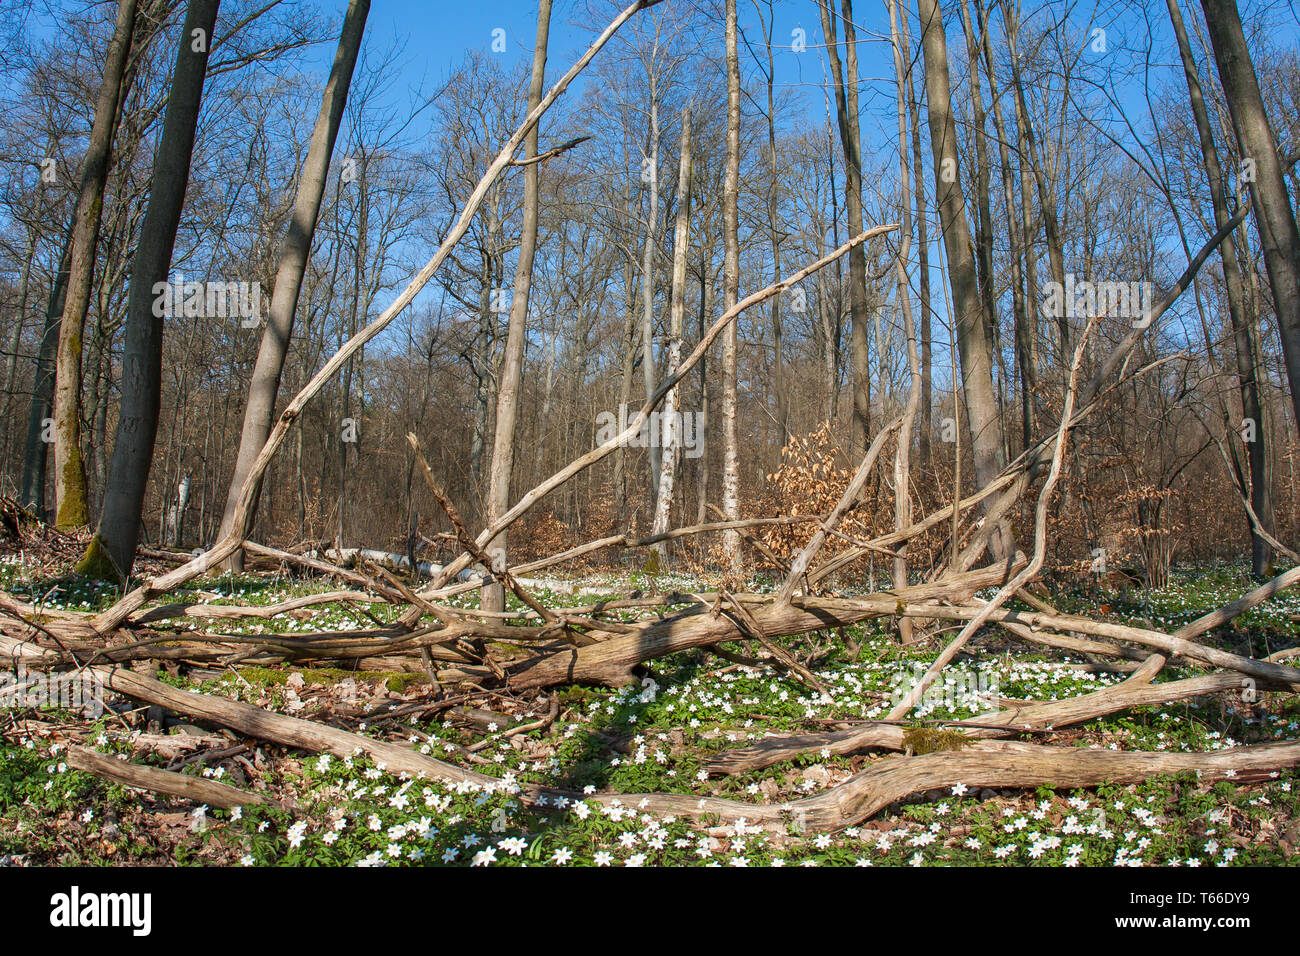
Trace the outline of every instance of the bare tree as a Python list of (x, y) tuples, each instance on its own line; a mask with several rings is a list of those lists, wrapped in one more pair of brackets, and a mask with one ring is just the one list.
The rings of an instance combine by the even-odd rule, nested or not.
[[(961, 363), (961, 374), (977, 484), (982, 487), (992, 481), (999, 471), (1002, 446), (1001, 424), (992, 383), (992, 359), (990, 342), (983, 325), (984, 310), (980, 297), (957, 155), (956, 128), (951, 107), (946, 39), (938, 0), (919, 0), (930, 132), (937, 203), (941, 222), (956, 323), (956, 337)], [(1004, 528), (994, 545), (995, 555), (1010, 554), (1014, 549), (1008, 528)]]
[[(1246, 310), (1244, 289), (1234, 238), (1229, 234), (1219, 249), (1237, 362), (1239, 390), (1243, 416), (1255, 425), (1247, 454), (1252, 509), (1263, 528), (1257, 530), (1247, 514), (1252, 539), (1252, 566), (1256, 574), (1263, 574), (1270, 563), (1272, 550), (1264, 536), (1274, 531), (1271, 454), (1272, 436), (1266, 426), (1265, 411), (1260, 399), (1259, 378), (1263, 363), (1253, 322)], [(1177, 0), (1166, 0), (1188, 87), (1189, 99), (1204, 160), (1216, 226), (1221, 228), (1230, 220), (1223, 173), (1200, 83), (1199, 72)]]
[[(902, 216), (899, 244), (895, 264), (897, 282), (896, 293), (899, 310), (903, 318), (908, 361), (908, 393), (898, 435), (894, 466), (894, 529), (899, 531), (911, 525), (911, 453), (913, 424), (922, 393), (920, 358), (913, 315), (908, 267), (912, 235), (912, 192), (910, 179), (906, 100), (911, 81), (906, 62), (910, 46), (905, 14), (901, 21), (896, 0), (888, 0), (893, 56), (897, 81), (896, 110), (898, 118), (899, 200)], [(908, 585), (908, 564), (905, 544), (896, 549), (892, 577), (894, 587), (903, 588)], [(899, 637), (905, 644), (911, 639), (912, 622), (902, 618), (899, 623)]]
[(918, 104), (912, 77), (912, 55), (907, 25), (907, 12), (905, 6), (900, 21), (900, 29), (908, 59), (907, 99), (908, 123), (911, 133), (912, 177), (915, 194), (915, 214), (918, 268), (920, 370), (921, 382), (920, 409), (923, 416), (918, 441), (918, 453), (922, 470), (931, 465), (932, 402), (932, 375), (931, 284), (929, 250), (929, 222)]
[(158, 424), (164, 318), (160, 311), (157, 285), (166, 283), (186, 190), (208, 59), (220, 0), (190, 0), (181, 35), (162, 134), (155, 158), (149, 206), (132, 264), (120, 416), (98, 530), (77, 570), (98, 577), (128, 579), (133, 565)]
[[(687, 262), (691, 197), (692, 144), (691, 139), (691, 113), (688, 107), (682, 112), (679, 151), (679, 166), (677, 184), (677, 209), (674, 234), (666, 374), (672, 376), (680, 365), (685, 307)], [(661, 535), (667, 532), (673, 505), (677, 462), (683, 437), (678, 396), (679, 389), (675, 385), (665, 396), (661, 418), (662, 456), (652, 535)], [(655, 545), (661, 559), (667, 559), (669, 553), (667, 540)]]
[[(292, 217), (284, 241), (265, 327), (249, 387), (239, 447), (222, 517), (221, 534), (228, 533), (243, 482), (266, 439), (272, 424), (280, 382), (293, 333), (295, 315), (328, 178), (328, 172), (369, 10), (369, 0), (351, 0), (346, 12), (340, 38), (300, 178)], [(229, 565), (236, 570), (242, 567), (243, 551), (233, 554)], [(254, 491), (254, 509), (248, 517), (252, 522), (261, 486)], [(244, 528), (245, 537), (252, 528)]]
[(30, 404), (21, 485), (21, 501), (24, 506), (44, 516), (46, 473), (50, 443), (46, 437), (47, 419), (52, 426), (49, 416), (52, 409), (55, 380), (55, 359), (60, 321), (65, 302), (70, 260), (71, 242), (70, 235), (64, 244), (57, 273), (51, 288), (37, 354), (35, 377)]
[[(1037, 315), (1033, 308), (1036, 296), (1036, 284), (1030, 230), (1028, 223), (1029, 211), (1016, 203), (1009, 135), (1000, 102), (999, 88), (986, 12), (982, 0), (974, 0), (981, 38), (980, 50), (989, 84), (994, 126), (999, 153), (1003, 200), (1009, 241), (1015, 351), (1021, 386), (1021, 446), (1027, 448), (1035, 436), (1036, 422), (1034, 398), (1038, 383)], [(1029, 188), (1027, 157), (1021, 154), (1022, 205), (1028, 202)], [(971, 70), (978, 70), (979, 59), (972, 59)]]
[(1271, 129), (1235, 0), (1202, 0), (1208, 31), (1243, 164), (1241, 181), (1250, 183), (1249, 190), (1275, 305), (1278, 328), (1291, 387), (1293, 407), (1300, 422), (1300, 236), (1284, 176), (1284, 164)]
[[(835, 94), (837, 122), (845, 161), (845, 209), (850, 236), (863, 232), (861, 141), (858, 114), (858, 72), (856, 31), (851, 0), (840, 0), (845, 37), (845, 68), (841, 67), (836, 29), (830, 0), (819, 0), (818, 4)], [(859, 245), (849, 253), (849, 296), (852, 321), (850, 333), (853, 382), (852, 456), (857, 461), (865, 452), (870, 435), (871, 397), (868, 330), (871, 315), (868, 301), (865, 249)]]
[[(732, 309), (738, 300), (740, 275), (738, 198), (739, 193), (740, 127), (740, 78), (737, 45), (737, 19), (736, 0), (726, 0), (725, 39), (726, 43), (727, 105), (726, 161), (723, 191), (723, 234), (724, 250), (723, 311)], [(739, 518), (739, 449), (737, 427), (737, 353), (738, 341), (737, 324), (733, 322), (724, 330), (722, 352), (723, 376), (721, 409), (724, 455), (722, 510), (728, 520)], [(738, 532), (728, 531), (724, 537), (724, 552), (732, 568), (739, 568), (741, 561), (740, 538)]]
[[(776, 73), (773, 50), (773, 32), (775, 25), (775, 13), (772, 0), (764, 0), (768, 13), (768, 19), (764, 21), (758, 0), (754, 0), (762, 32), (766, 62), (765, 77), (769, 173), (766, 202), (768, 237), (771, 248), (773, 281), (778, 280), (782, 273), (782, 244), (784, 233), (779, 211), (781, 192), (781, 173), (778, 158), (776, 122), (775, 87)], [(784, 332), (780, 298), (772, 298), (770, 306), (770, 325), (772, 332), (772, 382), (778, 439), (778, 450), (785, 447), (789, 440), (789, 400), (784, 353)]]
[(94, 117), (88, 148), (82, 165), (81, 182), (73, 224), (71, 258), (64, 308), (59, 329), (54, 402), (56, 523), (61, 527), (83, 526), (89, 522), (85, 471), (81, 450), (81, 408), (83, 336), (95, 265), (104, 195), (123, 84), (136, 18), (136, 0), (120, 0)]
[[(519, 390), (526, 335), (527, 318), (537, 242), (539, 195), (538, 129), (535, 124), (525, 139), (524, 173), (525, 183), (520, 249), (497, 399), (496, 424), (489, 480), (488, 523), (493, 523), (509, 508)], [(543, 93), (552, 0), (540, 0), (527, 108), (530, 113), (540, 104)], [(506, 567), (506, 537), (504, 533), (489, 543), (486, 552), (495, 567)], [(483, 605), (486, 610), (504, 611), (504, 588), (496, 583), (483, 592)]]

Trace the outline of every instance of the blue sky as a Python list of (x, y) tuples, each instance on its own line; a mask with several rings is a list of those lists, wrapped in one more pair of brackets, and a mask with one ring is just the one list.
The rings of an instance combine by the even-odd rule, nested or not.
[[(373, 0), (367, 28), (372, 49), (382, 50), (403, 39), (407, 43), (398, 65), (408, 87), (438, 83), (458, 65), (470, 47), (490, 50), (495, 29), (505, 30), (507, 50), (501, 55), (511, 62), (530, 62), (535, 39), (537, 0), (499, 0), (495, 2), (461, 3), (442, 0)], [(780, 0), (776, 3), (775, 54), (778, 87), (800, 98), (806, 111), (820, 119), (824, 114), (823, 76), (817, 46), (822, 41), (816, 6), (809, 0)], [(583, 52), (620, 4), (599, 4), (581, 0), (556, 0), (553, 10), (548, 59), (548, 81), (552, 82)], [(893, 69), (888, 44), (863, 34), (859, 44), (864, 88), (888, 83), (887, 100), (893, 105)], [(868, 30), (887, 30), (883, 2), (858, 3), (863, 10), (858, 21)], [(758, 50), (762, 40), (752, 0), (739, 0), (739, 20)], [(699, 8), (699, 0), (668, 0), (655, 11), (670, 16), (673, 9)], [(808, 49), (800, 54), (789, 49), (795, 28), (804, 29)], [(760, 78), (742, 42), (741, 51), (742, 69), (757, 83)], [(322, 70), (327, 69), (331, 49), (319, 48), (312, 55)], [(721, 25), (712, 39), (719, 60), (723, 54)], [(870, 89), (864, 89), (864, 111), (868, 108)], [(341, 16), (344, 0), (336, 0)]]
[[(442, 0), (373, 0), (368, 27), (370, 50), (384, 51), (401, 42), (406, 45), (394, 64), (399, 79), (392, 91), (394, 98), (420, 86), (431, 92), (461, 61), (469, 48), (490, 49), (494, 29), (505, 30), (507, 51), (499, 55), (516, 64), (529, 62), (535, 37), (537, 0), (497, 0), (477, 3)], [(1163, 0), (1135, 2), (1085, 0), (1073, 8), (1071, 37), (1082, 45), (1096, 26), (1106, 28), (1108, 49), (1102, 56), (1108, 61), (1107, 75), (1119, 101), (1141, 127), (1147, 107), (1142, 87), (1146, 43), (1153, 42), (1157, 83), (1177, 68)], [(826, 106), (820, 21), (814, 0), (776, 0), (774, 35), (777, 86), (780, 93), (795, 100), (795, 112), (811, 123), (823, 122)], [(859, 0), (856, 5), (863, 140), (866, 151), (889, 150), (896, 134), (894, 69), (888, 37), (889, 24), (884, 0)], [(552, 16), (548, 84), (572, 64), (623, 0), (556, 0)], [(1241, 4), (1244, 12), (1265, 11), (1270, 22), (1269, 41), (1281, 47), (1300, 43), (1299, 16), (1284, 0), (1250, 0)], [(964, 83), (964, 46), (954, 4), (945, 4), (955, 89)], [(741, 28), (760, 56), (762, 39), (754, 0), (738, 0)], [(671, 16), (673, 10), (721, 9), (722, 3), (708, 0), (666, 0), (649, 15)], [(741, 65), (753, 94), (761, 99), (762, 77), (746, 45), (741, 42)], [(304, 66), (326, 73), (333, 44), (323, 44), (311, 52)], [(721, 24), (698, 41), (723, 56)], [(1030, 32), (1044, 11), (1031, 0), (1021, 7)], [(807, 49), (799, 54), (790, 48), (794, 29), (804, 30)], [(346, 0), (322, 0), (322, 11), (336, 7), (340, 18)], [(1000, 39), (1001, 17), (990, 13), (995, 43)], [(912, 38), (915, 43), (919, 32), (913, 11)], [(581, 77), (569, 96), (580, 92)]]

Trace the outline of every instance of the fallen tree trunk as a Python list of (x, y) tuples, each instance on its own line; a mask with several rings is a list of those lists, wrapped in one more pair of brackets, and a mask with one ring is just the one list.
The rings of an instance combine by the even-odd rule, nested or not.
[(66, 762), (71, 767), (131, 787), (179, 796), (201, 804), (224, 809), (253, 805), (268, 805), (272, 802), (263, 795), (199, 777), (158, 769), (113, 758), (74, 744), (68, 748)]
[[(732, 640), (745, 640), (752, 636), (728, 615), (710, 613), (643, 625), (632, 633), (614, 635), (587, 647), (568, 649), (537, 660), (524, 662), (512, 669), (507, 684), (513, 689), (539, 688), (567, 682), (622, 683), (631, 679), (631, 668), (640, 663), (675, 652)], [(1019, 554), (1014, 564), (991, 566), (935, 582), (870, 596), (850, 608), (838, 601), (833, 608), (820, 600), (796, 597), (793, 604), (771, 604), (752, 608), (750, 628), (757, 627), (765, 637), (778, 637), (853, 624), (869, 618), (885, 616), (913, 603), (939, 599), (956, 600), (967, 599), (979, 589), (1000, 584), (1025, 561)]]
[(1300, 581), (1300, 565), (1279, 575), (1232, 603), (1207, 614), (1189, 623), (1174, 633), (1173, 637), (1177, 639), (1189, 640), (1230, 621), (1237, 616), (1269, 599), (1284, 589)]
[(1143, 782), (1152, 775), (1193, 771), (1216, 776), (1248, 770), (1267, 771), (1300, 766), (1300, 742), (1285, 742), (1232, 748), (1206, 753), (1120, 752), (1107, 749), (1088, 750), (1070, 747), (1029, 746), (1015, 751), (949, 751), (912, 757), (899, 756), (879, 761), (843, 783), (823, 793), (791, 804), (791, 814), (810, 831), (833, 831), (862, 822), (894, 803), (916, 794), (961, 784), (968, 787), (1065, 788), (1092, 787), (1102, 783), (1126, 784)]
[[(93, 665), (82, 670), (101, 679), (105, 687), (134, 699), (220, 724), (240, 733), (288, 746), (316, 752), (329, 752), (341, 757), (349, 755), (359, 748), (389, 770), (457, 781), (466, 780), (482, 783), (492, 779), (421, 754), (406, 746), (376, 740), (310, 721), (270, 712), (253, 705), (220, 697), (183, 690), (117, 665)], [(21, 659), (28, 667), (37, 667), (58, 657), (53, 652), (0, 635), (0, 652), (15, 664)]]
[[(1124, 682), (1080, 697), (1026, 704), (953, 722), (969, 738), (1001, 737), (1024, 730), (1058, 729), (1136, 707), (1159, 705), (1220, 692), (1242, 690), (1242, 679), (1237, 674), (1221, 673), (1156, 684), (1150, 683), (1152, 665), (1146, 665)], [(706, 768), (711, 775), (733, 774), (761, 769), (804, 754), (827, 750), (838, 757), (872, 748), (902, 751), (906, 748), (906, 728), (897, 724), (871, 722), (846, 730), (765, 738), (749, 746), (728, 750), (710, 760)]]
[[(1284, 683), (1300, 691), (1300, 669), (1246, 657), (1155, 631), (1070, 615), (999, 609), (987, 615), (988, 623), (1013, 622), (1033, 628), (1042, 627), (1133, 642), (1156, 649), (1169, 656), (1178, 655), (1203, 665), (1232, 669), (1258, 680)], [(834, 614), (871, 616), (870, 612), (949, 620), (970, 620), (983, 612), (978, 608), (904, 604), (901, 600), (894, 604), (875, 596), (853, 599), (795, 599), (796, 604)]]

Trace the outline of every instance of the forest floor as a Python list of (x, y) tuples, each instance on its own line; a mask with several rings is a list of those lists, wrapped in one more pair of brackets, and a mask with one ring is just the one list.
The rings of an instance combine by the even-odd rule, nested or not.
[[(739, 822), (721, 827), (644, 813), (632, 799), (620, 807), (560, 798), (546, 806), (524, 807), (516, 797), (520, 783), (537, 782), (577, 791), (672, 792), (780, 805), (838, 783), (879, 756), (813, 753), (755, 772), (711, 778), (703, 769), (710, 756), (771, 734), (825, 730), (884, 716), (901, 687), (938, 654), (939, 639), (902, 647), (886, 622), (782, 640), (828, 688), (821, 695), (769, 664), (732, 663), (702, 649), (655, 660), (639, 684), (620, 689), (572, 686), (523, 696), (483, 693), (465, 710), (428, 712), (428, 678), (422, 674), (280, 668), (203, 669), (158, 665), (157, 676), (170, 683), (410, 745), (501, 779), (491, 790), (392, 775), (360, 755), (343, 758), (290, 751), (219, 728), (150, 713), (121, 699), (96, 720), (52, 709), (0, 710), (0, 865), (70, 864), (771, 866), (868, 865), (1224, 866), (1300, 864), (1300, 772), (1291, 770), (1202, 783), (1195, 772), (1075, 791), (951, 788), (919, 795), (839, 834), (778, 833)], [(1024, 736), (1036, 742), (1130, 750), (1203, 751), (1298, 736), (1300, 695), (1243, 691), (1131, 710), (1065, 729)], [(986, 627), (916, 711), (917, 720), (966, 717), (993, 708), (989, 700), (1045, 700), (1085, 693), (1124, 679)], [(1091, 589), (1057, 593), (1060, 610), (1170, 631), (1239, 595), (1253, 584), (1245, 568), (1178, 568), (1169, 587), (1120, 595)], [(71, 743), (262, 792), (294, 811), (254, 806), (225, 811), (124, 787), (68, 767), (61, 757)], [(1238, 653), (1262, 656), (1300, 643), (1300, 594), (1287, 592), (1246, 613), (1208, 639)], [(33, 567), (12, 555), (0, 561), (0, 588), (51, 607), (90, 611), (110, 604), (116, 592), (99, 582), (33, 576)], [(187, 618), (176, 626), (225, 633), (365, 628), (396, 617), (396, 608), (322, 605), (294, 618), (258, 621)], [(269, 604), (329, 586), (285, 577), (250, 575), (201, 578), (169, 599)], [(537, 597), (554, 606), (590, 603), (595, 594), (685, 586), (687, 580), (600, 575)], [(1191, 676), (1195, 670), (1165, 667), (1158, 681)], [(516, 734), (511, 729), (530, 722), (546, 725)], [(724, 646), (738, 656), (753, 650), (738, 644)]]

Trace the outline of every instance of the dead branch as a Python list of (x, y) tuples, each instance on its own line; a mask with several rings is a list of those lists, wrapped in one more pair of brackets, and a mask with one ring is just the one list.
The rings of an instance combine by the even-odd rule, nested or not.
[(523, 167), (540, 163), (555, 157), (593, 138), (588, 135), (574, 138), (533, 157), (525, 159), (511, 159), (510, 166)]
[[(1161, 705), (1216, 693), (1242, 690), (1243, 680), (1235, 674), (1220, 673), (1155, 684), (1150, 680), (1165, 663), (1162, 656), (1154, 655), (1125, 681), (1075, 698), (1019, 705), (947, 724), (971, 729), (968, 735), (973, 738), (1000, 737), (1009, 733), (1041, 729), (1058, 729), (1137, 707)], [(802, 754), (828, 750), (831, 754), (841, 756), (872, 748), (902, 751), (905, 746), (905, 729), (895, 723), (871, 721), (848, 730), (785, 736), (770, 736), (750, 746), (732, 749), (714, 757), (707, 766), (710, 773), (729, 774), (764, 768)], [(1269, 685), (1281, 689), (1286, 685)]]
[(1258, 605), (1300, 580), (1300, 565), (1279, 575), (1260, 587), (1244, 595), (1236, 601), (1185, 625), (1174, 633), (1173, 637), (1182, 640), (1190, 640), (1226, 623), (1247, 610)]
[[(743, 639), (744, 633), (734, 620), (725, 616), (694, 615), (684, 618), (642, 625), (633, 633), (613, 636), (592, 646), (564, 651), (536, 660), (528, 661), (512, 669), (508, 684), (515, 689), (542, 687), (565, 682), (611, 683), (627, 681), (631, 667), (645, 661), (690, 648)], [(850, 611), (847, 602), (825, 602), (821, 599), (795, 598), (790, 605), (766, 604), (750, 609), (754, 626), (769, 638), (846, 625), (894, 613), (894, 608), (936, 599), (967, 598), (982, 588), (1000, 583), (1025, 560), (1022, 555), (1014, 565), (989, 567), (936, 582), (883, 593), (857, 603)]]
[(1048, 507), (1062, 467), (1076, 392), (1078, 372), (1088, 338), (1096, 320), (1091, 319), (1082, 334), (1071, 365), (1063, 411), (1057, 434), (1050, 473), (1039, 494), (1036, 511), (1034, 553), (1028, 565), (1017, 573), (962, 629), (903, 698), (890, 712), (889, 719), (901, 719), (912, 709), (925, 691), (953, 658), (957, 652), (979, 629), (985, 620), (1026, 583), (1038, 574), (1045, 558)]
[[(1111, 638), (1140, 644), (1160, 651), (1169, 657), (1180, 656), (1202, 665), (1232, 669), (1253, 678), (1300, 687), (1300, 670), (1235, 654), (1159, 632), (1110, 622), (1101, 622), (1079, 616), (1003, 609), (988, 614), (989, 623), (1015, 622), (1034, 628), (1045, 627), (1049, 629)], [(892, 603), (875, 597), (855, 599), (796, 599), (796, 603), (834, 613), (860, 613), (872, 608), (880, 615), (894, 613), (923, 618), (967, 621), (981, 613), (983, 609), (934, 605), (917, 606), (903, 602)]]
[[(693, 351), (659, 386), (624, 430), (596, 448), (567, 465), (522, 496), (505, 514), (478, 536), (475, 543), (482, 549), (548, 494), (587, 468), (611, 454), (640, 432), (648, 417), (664, 398), (699, 362), (725, 328), (745, 311), (779, 294), (848, 253), (851, 249), (879, 235), (898, 229), (897, 223), (876, 226), (851, 239), (822, 258), (782, 280), (751, 294), (722, 314), (702, 337)], [(474, 559), (466, 551), (448, 566), (453, 574), (466, 567)], [(403, 621), (412, 620), (409, 615)]]
[(195, 776), (163, 770), (113, 758), (81, 746), (71, 744), (68, 748), (66, 761), (70, 767), (131, 787), (179, 796), (199, 804), (226, 809), (251, 805), (268, 805), (272, 802), (261, 794)]

